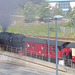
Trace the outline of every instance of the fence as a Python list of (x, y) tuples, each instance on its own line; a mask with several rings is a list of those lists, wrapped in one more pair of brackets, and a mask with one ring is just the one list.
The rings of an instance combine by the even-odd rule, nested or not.
[(75, 31), (75, 27), (66, 27), (60, 26), (59, 28), (62, 32), (66, 33), (70, 32), (68, 33), (74, 33)]
[[(27, 50), (28, 49), (23, 50), (16, 47), (6, 46), (1, 44), (0, 46), (0, 50), (3, 51), (11, 52), (21, 55), (30, 57), (42, 60), (47, 61), (48, 61), (48, 54), (42, 53), (42, 54), (38, 52)], [(61, 58), (61, 60), (58, 60), (58, 64), (61, 65), (70, 67), (74, 68), (73, 67), (75, 68), (75, 64), (72, 63), (72, 60), (64, 58)], [(56, 63), (51, 60), (49, 61), (54, 63)], [(50, 56), (51, 56), (51, 55), (50, 54)], [(53, 57), (53, 56), (52, 55), (52, 57)], [(54, 55), (54, 57), (55, 57), (55, 56)]]

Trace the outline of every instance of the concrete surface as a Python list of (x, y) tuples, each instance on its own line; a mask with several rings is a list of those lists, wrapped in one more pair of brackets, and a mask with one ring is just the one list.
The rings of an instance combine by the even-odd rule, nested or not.
[[(41, 70), (45, 72), (56, 73), (56, 64), (55, 64), (48, 62), (40, 60), (33, 58), (25, 56), (18, 55), (13, 53), (7, 52), (6, 52), (2, 51), (4, 52), (0, 51), (0, 62), (3, 63), (10, 63), (18, 65), (27, 67), (39, 70), (41, 71)], [(58, 65), (58, 74), (61, 75), (75, 75), (75, 69), (73, 69), (71, 68)], [(0, 73), (0, 75), (1, 75), (1, 74)]]
[(40, 71), (38, 70), (25, 67), (18, 66), (10, 64), (0, 64), (0, 75), (54, 75), (54, 74), (42, 71)]

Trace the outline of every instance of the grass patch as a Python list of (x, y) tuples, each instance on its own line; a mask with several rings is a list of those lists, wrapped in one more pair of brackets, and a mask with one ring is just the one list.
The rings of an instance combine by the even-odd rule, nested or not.
[[(44, 36), (48, 36), (48, 23), (42, 23), (44, 24), (35, 22), (31, 23), (25, 23), (24, 21), (24, 17), (19, 18), (15, 17), (12, 19), (12, 22), (10, 26), (8, 28), (7, 32), (19, 33), (24, 34), (33, 35)], [(57, 35), (58, 37), (69, 38), (75, 38), (75, 33), (70, 33), (68, 32), (69, 33), (64, 33), (60, 31), (59, 26), (61, 25), (65, 26), (68, 24), (66, 23), (62, 23), (58, 22), (57, 29)], [(49, 36), (52, 37), (50, 36), (55, 37), (55, 22), (51, 23), (49, 23)], [(16, 25), (14, 25), (14, 21), (16, 21)], [(0, 27), (0, 31), (3, 31), (1, 29)]]

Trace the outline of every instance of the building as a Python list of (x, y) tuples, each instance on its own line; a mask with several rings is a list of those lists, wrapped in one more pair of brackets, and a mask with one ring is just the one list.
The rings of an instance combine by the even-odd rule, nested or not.
[(70, 5), (72, 8), (75, 7), (75, 2), (70, 2)]
[(75, 5), (75, 0), (47, 0), (49, 1), (51, 6), (54, 7), (56, 3), (58, 3), (60, 7), (64, 12), (65, 16), (66, 15), (68, 10), (71, 5), (72, 9)]

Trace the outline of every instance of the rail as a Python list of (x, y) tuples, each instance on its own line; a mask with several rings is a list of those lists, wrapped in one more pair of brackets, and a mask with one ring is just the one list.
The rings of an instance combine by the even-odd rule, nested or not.
[[(12, 53), (18, 54), (22, 56), (26, 56), (38, 59), (43, 60), (48, 62), (48, 52), (47, 54), (39, 52), (32, 51), (28, 50), (27, 49), (23, 50), (16, 47), (6, 46), (1, 44), (0, 46), (0, 50), (3, 51), (4, 51)], [(62, 62), (61, 60), (58, 64), (63, 66), (72, 67), (70, 68), (75, 68), (75, 66), (72, 62), (72, 60), (64, 58), (61, 58)], [(69, 63), (66, 65), (66, 63), (62, 60), (64, 60)], [(55, 56), (51, 56), (51, 55), (49, 56), (55, 58)], [(20, 50), (21, 52), (18, 51)], [(45, 56), (45, 57), (44, 58), (44, 56)], [(58, 59), (58, 61), (59, 61), (59, 60)], [(51, 62), (52, 62), (52, 61), (51, 60)]]
[[(19, 55), (14, 53), (6, 52), (6, 51), (0, 51), (0, 60), (2, 58), (1, 62), (3, 60), (4, 63), (10, 63), (11, 64), (21, 65), (21, 66), (30, 67), (30, 68), (35, 68), (36, 69), (42, 70), (47, 72), (55, 73), (56, 72), (56, 64), (53, 63), (50, 63), (51, 62), (43, 61), (43, 60), (38, 60), (39, 59), (32, 58), (27, 56), (22, 56), (22, 55)], [(60, 65), (58, 65), (58, 73), (59, 73), (59, 75), (61, 74), (61, 75), (74, 75), (75, 69), (69, 68), (64, 66), (60, 66)], [(5, 58), (4, 60), (3, 58)], [(7, 62), (6, 62), (7, 59)], [(3, 57), (2, 57), (3, 56)]]

